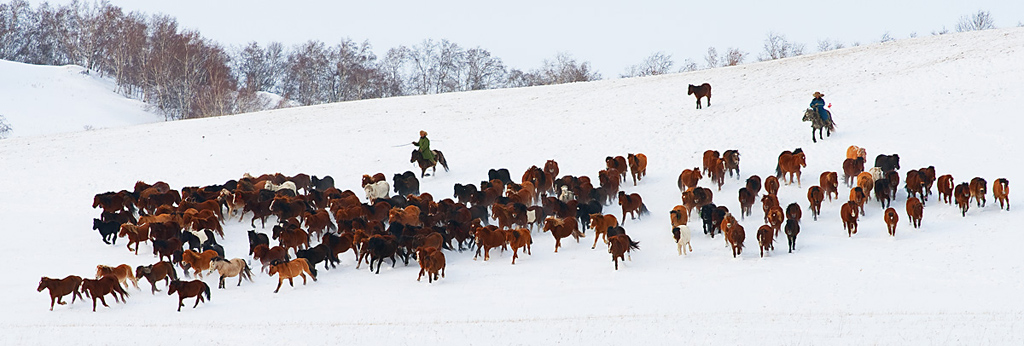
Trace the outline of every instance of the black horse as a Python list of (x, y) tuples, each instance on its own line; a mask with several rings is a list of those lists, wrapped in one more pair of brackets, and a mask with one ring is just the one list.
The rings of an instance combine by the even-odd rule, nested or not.
[(407, 171), (401, 174), (395, 174), (393, 178), (393, 191), (400, 196), (405, 196), (410, 194), (419, 195), (419, 180), (416, 178), (414, 173), (410, 171)]
[(107, 244), (112, 244), (116, 245), (117, 234), (120, 228), (120, 223), (114, 222), (115, 221), (107, 222), (102, 221), (99, 219), (94, 219), (93, 225), (93, 229), (99, 231), (102, 237), (103, 242)]

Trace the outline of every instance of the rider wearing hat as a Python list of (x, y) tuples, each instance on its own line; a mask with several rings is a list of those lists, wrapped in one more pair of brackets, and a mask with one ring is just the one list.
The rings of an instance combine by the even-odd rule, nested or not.
[(818, 112), (819, 117), (826, 123), (831, 122), (830, 118), (830, 112), (825, 108), (826, 102), (822, 99), (825, 95), (821, 93), (816, 91), (813, 95), (814, 98), (810, 104), (810, 107), (814, 109)]
[(421, 130), (419, 131), (420, 139), (412, 144), (417, 146), (420, 152), (424, 159), (428, 160), (433, 163), (436, 159), (433, 153), (430, 148), (430, 143), (427, 137), (427, 132)]

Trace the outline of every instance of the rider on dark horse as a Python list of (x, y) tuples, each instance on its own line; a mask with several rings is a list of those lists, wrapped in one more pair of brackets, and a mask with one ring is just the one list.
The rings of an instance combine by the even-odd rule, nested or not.
[(424, 159), (428, 160), (432, 163), (436, 163), (436, 159), (433, 152), (430, 148), (430, 142), (427, 136), (427, 132), (421, 130), (419, 133), (420, 135), (420, 139), (412, 144), (417, 146), (420, 152)]
[(810, 107), (816, 111), (823, 122), (827, 124), (831, 123), (831, 116), (830, 112), (826, 108), (826, 103), (823, 99), (824, 94), (816, 91), (813, 95), (814, 98), (810, 104)]

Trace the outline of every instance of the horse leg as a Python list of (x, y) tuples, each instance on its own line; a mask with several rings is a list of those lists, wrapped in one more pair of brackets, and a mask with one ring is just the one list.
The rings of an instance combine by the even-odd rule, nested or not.
[(225, 287), (225, 276), (222, 274), (221, 274), (219, 279), (219, 283), (218, 288), (220, 289), (224, 289)]
[(197, 298), (195, 303), (193, 307), (194, 308), (196, 308), (201, 300), (205, 302), (204, 298), (203, 298), (201, 293), (197, 295)]
[(815, 131), (815, 130), (812, 126), (812, 142), (816, 143), (816, 138), (814, 133)]

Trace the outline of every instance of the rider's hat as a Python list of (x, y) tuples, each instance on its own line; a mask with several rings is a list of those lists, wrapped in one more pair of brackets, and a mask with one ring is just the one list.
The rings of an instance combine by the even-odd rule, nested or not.
[(814, 92), (813, 96), (816, 98), (820, 98), (826, 95), (822, 94), (821, 93), (816, 91), (817, 92)]
[(422, 137), (426, 137), (427, 136), (427, 132), (422, 130), (420, 131), (419, 132), (420, 136)]

